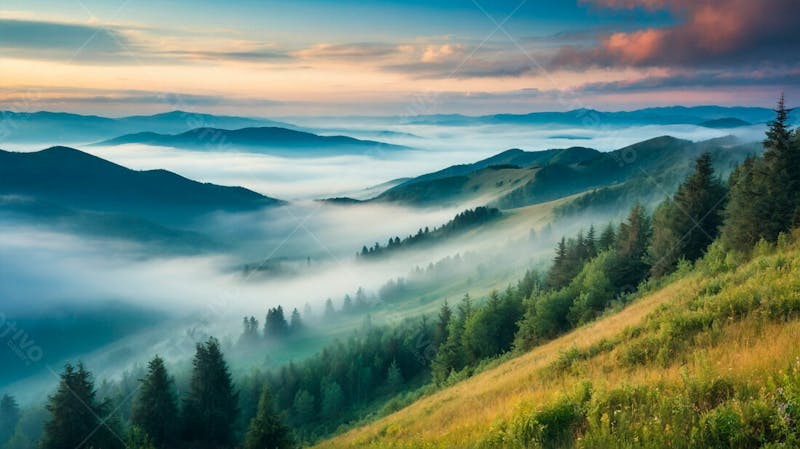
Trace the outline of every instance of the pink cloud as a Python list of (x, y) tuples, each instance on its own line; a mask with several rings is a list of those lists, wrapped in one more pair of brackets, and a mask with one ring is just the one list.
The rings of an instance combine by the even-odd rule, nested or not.
[(621, 9), (667, 10), (679, 21), (676, 25), (657, 28), (650, 28), (629, 32), (617, 32), (606, 36), (593, 47), (567, 47), (560, 49), (553, 59), (553, 65), (565, 67), (608, 66), (624, 65), (633, 66), (665, 66), (724, 65), (732, 63), (762, 63), (766, 61), (774, 61), (784, 64), (797, 62), (794, 56), (800, 46), (800, 17), (797, 13), (797, 0), (582, 0), (599, 7)]

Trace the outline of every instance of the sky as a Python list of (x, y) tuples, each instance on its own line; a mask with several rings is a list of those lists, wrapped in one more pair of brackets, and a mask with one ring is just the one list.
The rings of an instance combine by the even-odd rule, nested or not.
[(772, 105), (783, 90), (791, 104), (800, 94), (800, 21), (796, 0), (454, 0), (441, 1), (351, 0), (230, 0), (223, 2), (207, 0), (2, 0), (0, 10), (0, 109), (22, 112), (49, 110), (119, 116), (179, 109), (269, 117), (328, 115), (409, 115), (447, 113), (480, 114), (590, 108), (612, 111), (673, 104)]

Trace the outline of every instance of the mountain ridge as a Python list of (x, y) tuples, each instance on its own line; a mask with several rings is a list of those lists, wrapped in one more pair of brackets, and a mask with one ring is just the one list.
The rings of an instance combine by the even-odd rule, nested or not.
[(93, 144), (93, 146), (115, 146), (133, 143), (199, 150), (230, 147), (247, 149), (259, 153), (289, 155), (298, 155), (294, 152), (284, 150), (306, 150), (306, 155), (310, 151), (317, 153), (370, 153), (408, 149), (406, 147), (368, 140), (363, 140), (341, 135), (333, 136), (323, 136), (308, 132), (279, 127), (252, 127), (229, 130), (206, 127), (201, 127), (177, 134), (163, 134), (148, 132), (128, 134)]
[[(447, 201), (473, 200), (478, 197), (489, 198), (489, 205), (503, 209), (511, 209), (545, 202), (593, 189), (625, 182), (635, 177), (650, 176), (662, 177), (668, 174), (678, 180), (689, 168), (689, 162), (703, 152), (710, 151), (716, 154), (725, 168), (743, 159), (752, 149), (732, 136), (695, 142), (670, 136), (661, 136), (639, 142), (608, 152), (582, 147), (533, 151), (510, 149), (470, 164), (459, 164), (413, 178), (386, 191), (370, 200), (378, 202), (397, 202), (414, 206), (426, 206)], [(482, 172), (491, 167), (507, 170), (516, 169), (517, 177), (494, 180)], [(508, 190), (510, 182), (519, 184)]]
[(234, 129), (252, 126), (279, 126), (289, 128), (297, 128), (292, 124), (268, 119), (198, 113), (179, 110), (175, 110), (151, 115), (137, 115), (118, 117), (110, 117), (64, 112), (42, 111), (30, 112), (0, 111), (0, 116), (14, 125), (7, 127), (3, 136), (3, 142), (84, 143), (112, 138), (124, 134), (143, 132), (177, 133), (203, 126), (212, 126), (228, 129)]
[[(409, 118), (409, 122), (415, 124), (432, 124), (460, 126), (484, 124), (488, 125), (509, 124), (555, 124), (587, 127), (607, 125), (629, 126), (642, 125), (699, 125), (706, 121), (725, 118), (736, 118), (751, 123), (766, 123), (774, 117), (774, 111), (769, 108), (735, 106), (731, 107), (711, 105), (701, 106), (671, 106), (646, 108), (623, 111), (604, 111), (582, 108), (566, 111), (546, 111), (515, 114), (506, 113), (472, 116), (457, 114), (421, 115)], [(800, 113), (796, 113), (791, 116), (796, 121), (800, 117)]]
[(56, 146), (35, 152), (25, 153), (0, 150), (0, 193), (33, 197), (71, 208), (109, 212), (127, 213), (149, 219), (184, 218), (217, 210), (230, 211), (249, 210), (280, 205), (284, 202), (238, 186), (222, 186), (210, 183), (201, 183), (164, 169), (137, 171), (70, 147)]

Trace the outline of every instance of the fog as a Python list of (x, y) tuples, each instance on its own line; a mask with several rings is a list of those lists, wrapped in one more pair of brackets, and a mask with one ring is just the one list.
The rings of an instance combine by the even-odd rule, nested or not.
[[(139, 242), (75, 236), (38, 223), (35, 227), (16, 220), (0, 222), (0, 290), (2, 321), (18, 323), (40, 348), (44, 357), (34, 362), (7, 351), (1, 356), (9, 374), (0, 379), (0, 387), (7, 383), (22, 398), (33, 398), (54, 381), (51, 370), (67, 360), (83, 359), (101, 376), (112, 376), (158, 352), (176, 361), (190, 358), (194, 340), (213, 334), (229, 342), (239, 337), (241, 316), (253, 315), (262, 320), (267, 308), (281, 305), (288, 310), (308, 305), (318, 314), (327, 298), (333, 298), (338, 308), (341, 297), (362, 287), (373, 294), (390, 279), (407, 276), (417, 265), (423, 267), (449, 256), (472, 254), (460, 277), (473, 278), (478, 264), (488, 267), (504, 282), (512, 282), (521, 271), (551, 258), (553, 239), (588, 226), (588, 222), (605, 223), (609, 217), (583, 217), (580, 223), (561, 223), (554, 235), (529, 239), (531, 229), (540, 230), (550, 217), (546, 212), (512, 212), (496, 226), (447, 241), (430, 249), (402, 251), (391, 257), (361, 262), (355, 255), (363, 245), (384, 244), (389, 237), (413, 234), (420, 228), (441, 226), (467, 206), (423, 209), (378, 204), (338, 205), (313, 200), (344, 195), (363, 198), (376, 194), (368, 188), (396, 178), (418, 175), (458, 163), (472, 162), (512, 147), (535, 150), (579, 145), (607, 150), (665, 134), (697, 141), (725, 135), (730, 132), (687, 126), (628, 128), (624, 130), (497, 127), (388, 126), (378, 123), (363, 130), (388, 130), (416, 135), (387, 135), (386, 141), (420, 148), (382, 157), (354, 156), (287, 158), (240, 152), (201, 152), (136, 145), (117, 147), (77, 147), (134, 169), (167, 169), (198, 181), (244, 186), (264, 194), (291, 201), (289, 205), (244, 214), (218, 213), (195, 222), (193, 229), (225, 244), (225, 250), (186, 256), (148, 253)], [(762, 127), (738, 128), (738, 136), (755, 141)], [(474, 283), (469, 286), (479, 292), (497, 285)], [(280, 271), (266, 270), (279, 263)], [(330, 126), (356, 126), (347, 122)]]
[[(384, 152), (378, 157), (366, 155), (350, 155), (290, 158), (238, 151), (230, 147), (219, 151), (194, 151), (134, 144), (110, 147), (102, 147), (72, 144), (77, 148), (136, 170), (167, 169), (195, 180), (226, 185), (240, 185), (269, 196), (286, 200), (316, 199), (343, 196), (365, 199), (376, 194), (369, 188), (397, 178), (412, 177), (440, 169), (450, 165), (474, 162), (511, 148), (518, 148), (531, 151), (578, 146), (589, 147), (608, 152), (650, 138), (666, 135), (696, 141), (731, 135), (750, 141), (758, 141), (763, 135), (763, 124), (729, 130), (720, 130), (688, 125), (578, 128), (510, 125), (479, 126), (401, 125), (389, 122), (342, 119), (331, 123), (308, 119), (307, 125), (324, 129), (323, 123), (339, 127), (332, 134), (348, 134), (359, 137), (359, 133), (393, 132), (380, 137), (381, 141), (410, 147), (415, 149)], [(15, 144), (8, 148), (19, 151), (36, 151), (48, 145)]]

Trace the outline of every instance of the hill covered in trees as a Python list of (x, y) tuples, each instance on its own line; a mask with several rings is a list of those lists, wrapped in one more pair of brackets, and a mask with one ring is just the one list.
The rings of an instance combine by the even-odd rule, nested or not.
[[(523, 313), (513, 339), (500, 333), (502, 320), (485, 327), (476, 323), (508, 314), (515, 302), (512, 288), (504, 296), (492, 296), (482, 308), (461, 307), (456, 320), (448, 312), (451, 333), (436, 353), (434, 381), (449, 387), (431, 393), (399, 412), (314, 446), (319, 448), (358, 447), (451, 447), (455, 448), (602, 447), (794, 447), (800, 440), (795, 422), (800, 416), (794, 404), (800, 401), (800, 353), (794, 343), (800, 324), (800, 303), (796, 300), (800, 285), (800, 236), (791, 217), (800, 210), (799, 172), (793, 164), (800, 151), (800, 135), (787, 129), (782, 101), (765, 142), (765, 156), (751, 158), (737, 169), (726, 188), (714, 174), (708, 154), (697, 158), (694, 171), (652, 216), (636, 206), (622, 224), (607, 227), (597, 239), (593, 229), (559, 243), (553, 265), (518, 305), (517, 313)], [(488, 354), (509, 354), (498, 359), (475, 358), (476, 348)], [(495, 330), (476, 339), (472, 333), (477, 329)], [(783, 187), (775, 197), (767, 193), (780, 182)], [(505, 346), (484, 346), (483, 342), (505, 342)], [(769, 219), (770, 226), (757, 226)]]
[(399, 235), (389, 239), (385, 247), (376, 242), (372, 247), (363, 246), (358, 255), (363, 258), (368, 258), (380, 256), (402, 249), (407, 249), (420, 246), (424, 244), (433, 244), (449, 237), (453, 237), (469, 230), (487, 223), (500, 217), (501, 213), (498, 209), (481, 206), (458, 213), (454, 218), (445, 224), (432, 230), (427, 227), (419, 229), (417, 233), (409, 236), (401, 240)]
[[(740, 142), (737, 138), (729, 137), (696, 142), (663, 136), (605, 153), (584, 147), (529, 152), (520, 150), (509, 150), (473, 164), (457, 165), (409, 180), (390, 189), (376, 197), (371, 201), (394, 202), (417, 206), (459, 204), (480, 200), (498, 209), (510, 209), (546, 202), (587, 191), (590, 195), (563, 207), (560, 212), (567, 214), (590, 209), (594, 212), (613, 208), (615, 203), (622, 203), (629, 208), (637, 199), (647, 204), (659, 201), (691, 171), (691, 162), (703, 153), (710, 152), (716, 169), (726, 175), (749, 155), (761, 153), (759, 146)], [(617, 201), (626, 197), (635, 201)]]
[(40, 151), (27, 153), (0, 151), (0, 194), (25, 196), (69, 208), (128, 214), (167, 223), (184, 221), (194, 215), (217, 211), (241, 211), (281, 205), (282, 201), (268, 197), (241, 187), (230, 187), (197, 182), (165, 170), (135, 171), (75, 149), (64, 147), (54, 147)]

